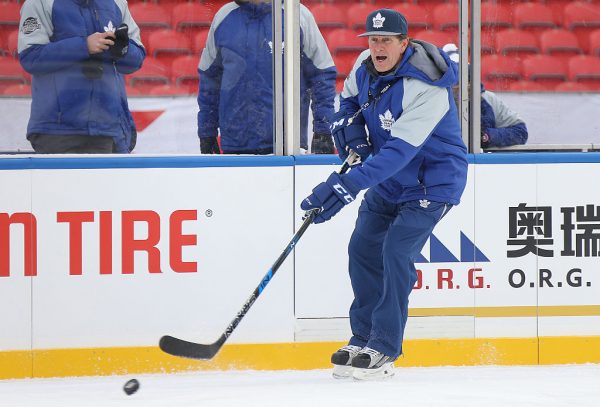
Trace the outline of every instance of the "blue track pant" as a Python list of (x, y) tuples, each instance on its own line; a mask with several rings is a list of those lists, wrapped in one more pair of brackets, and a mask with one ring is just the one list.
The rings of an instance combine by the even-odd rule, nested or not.
[(387, 201), (371, 189), (366, 194), (361, 204), (356, 225), (349, 244), (349, 273), (355, 297), (350, 309), (350, 320), (353, 336), (349, 343), (361, 347), (367, 346), (391, 357), (397, 357), (401, 354), (404, 331), (408, 315), (408, 298), (417, 278), (414, 262), (436, 225), (450, 208), (450, 204), (427, 201), (412, 201), (396, 204)]

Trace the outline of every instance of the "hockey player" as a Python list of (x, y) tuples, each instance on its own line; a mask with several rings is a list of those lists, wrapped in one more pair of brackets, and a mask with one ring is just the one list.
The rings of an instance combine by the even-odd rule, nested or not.
[[(270, 0), (237, 0), (226, 4), (216, 13), (210, 28), (205, 48), (202, 53), (199, 65), (200, 81), (198, 100), (198, 130), (201, 152), (207, 154), (220, 154), (217, 137), (220, 132), (221, 150), (227, 154), (273, 154), (273, 89), (272, 66), (273, 51), (272, 36), (272, 9)], [(308, 110), (311, 103), (313, 115), (313, 135), (311, 146), (311, 153), (335, 153), (329, 126), (334, 107), (336, 72), (332, 57), (311, 13), (304, 5), (300, 4), (300, 127), (300, 147), (308, 150)]]
[(332, 355), (333, 375), (337, 378), (352, 376), (357, 379), (385, 378), (393, 375), (393, 363), (402, 353), (403, 336), (408, 314), (408, 298), (417, 278), (414, 262), (436, 225), (460, 199), (466, 183), (467, 169), (466, 148), (462, 140), (452, 88), (457, 81), (457, 67), (446, 54), (429, 43), (408, 39), (406, 18), (395, 10), (379, 9), (368, 15), (366, 23), (369, 50), (360, 55), (344, 86), (339, 112), (334, 116), (332, 133), (341, 157), (345, 159), (350, 149), (361, 155), (362, 163), (343, 175), (334, 172), (325, 182), (318, 184), (300, 206), (303, 210), (320, 209), (314, 223), (326, 222), (346, 205), (353, 202), (360, 190), (367, 189), (349, 245), (349, 273), (354, 296), (349, 312), (352, 335), (348, 344)]
[[(481, 148), (494, 147), (502, 147), (526, 144), (528, 137), (528, 131), (525, 122), (513, 111), (494, 93), (485, 89), (483, 82), (481, 85)], [(458, 48), (454, 43), (444, 45), (443, 49), (449, 56), (452, 61), (458, 63), (459, 59)], [(459, 94), (458, 85), (453, 88), (455, 100), (458, 101)]]

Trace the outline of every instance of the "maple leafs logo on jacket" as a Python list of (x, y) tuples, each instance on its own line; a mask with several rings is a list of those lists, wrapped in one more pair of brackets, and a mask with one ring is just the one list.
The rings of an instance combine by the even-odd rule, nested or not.
[(394, 122), (395, 121), (393, 116), (389, 109), (383, 114), (380, 114), (379, 117), (381, 123), (381, 127), (385, 130), (391, 130), (391, 128)]
[(115, 32), (115, 28), (111, 20), (109, 20), (108, 25), (104, 27), (105, 32)]

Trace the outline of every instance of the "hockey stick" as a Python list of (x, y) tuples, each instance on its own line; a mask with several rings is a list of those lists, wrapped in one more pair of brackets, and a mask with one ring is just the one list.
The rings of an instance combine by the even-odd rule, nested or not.
[[(202, 344), (191, 342), (167, 335), (160, 338), (159, 345), (160, 349), (165, 352), (172, 355), (186, 358), (206, 360), (211, 359), (215, 356), (238, 325), (276, 273), (285, 260), (294, 248), (306, 230), (320, 211), (319, 209), (314, 209), (306, 212), (302, 224), (296, 233), (272, 266), (264, 276), (259, 284), (232, 321), (216, 342), (209, 344)], [(347, 172), (351, 165), (359, 162), (360, 157), (351, 150), (349, 155), (338, 172), (340, 174)]]

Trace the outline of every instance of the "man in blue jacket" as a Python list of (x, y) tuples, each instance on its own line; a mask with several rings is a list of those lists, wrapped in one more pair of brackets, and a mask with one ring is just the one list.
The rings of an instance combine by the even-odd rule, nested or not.
[(467, 171), (466, 148), (462, 140), (452, 88), (457, 81), (457, 66), (450, 61), (447, 54), (428, 43), (407, 38), (407, 20), (395, 10), (379, 9), (367, 16), (367, 33), (370, 49), (362, 53), (345, 82), (339, 111), (333, 120), (333, 136), (341, 157), (345, 159), (350, 149), (360, 155), (362, 163), (343, 175), (333, 172), (325, 182), (316, 186), (300, 206), (305, 210), (319, 210), (314, 223), (326, 222), (346, 205), (354, 201), (359, 191), (367, 189), (349, 245), (349, 271), (354, 297), (349, 314), (352, 333), (349, 343), (331, 356), (336, 378), (352, 376), (357, 379), (385, 378), (393, 375), (393, 363), (402, 353), (403, 334), (408, 315), (408, 297), (417, 279), (414, 262), (436, 225), (454, 205), (458, 204), (466, 183)]
[(32, 102), (27, 137), (37, 153), (129, 153), (135, 144), (135, 127), (128, 106), (123, 75), (139, 70), (145, 57), (145, 51), (140, 39), (139, 28), (131, 16), (125, 0), (26, 0), (22, 7), (18, 41), (19, 59), (24, 69), (32, 75)]
[[(271, 1), (261, 0), (237, 0), (226, 4), (216, 13), (210, 28), (205, 48), (202, 53), (199, 65), (200, 82), (198, 100), (198, 132), (202, 154), (220, 154), (217, 138), (220, 133), (221, 152), (228, 154), (273, 154), (273, 134), (272, 17)], [(301, 105), (300, 118), (301, 131), (300, 147), (308, 150), (308, 108), (312, 101), (313, 125), (313, 136), (311, 147), (312, 153), (335, 153), (328, 121), (334, 110), (336, 70), (331, 55), (310, 11), (301, 4), (300, 9), (300, 77)]]
[[(528, 137), (528, 131), (525, 122), (521, 119), (517, 113), (513, 111), (494, 93), (485, 89), (483, 82), (481, 85), (481, 148), (494, 147), (502, 147), (526, 144)], [(444, 45), (443, 49), (449, 56), (452, 61), (459, 64), (459, 55), (457, 46), (452, 43)], [(459, 93), (458, 85), (453, 88), (455, 101), (458, 101)]]

